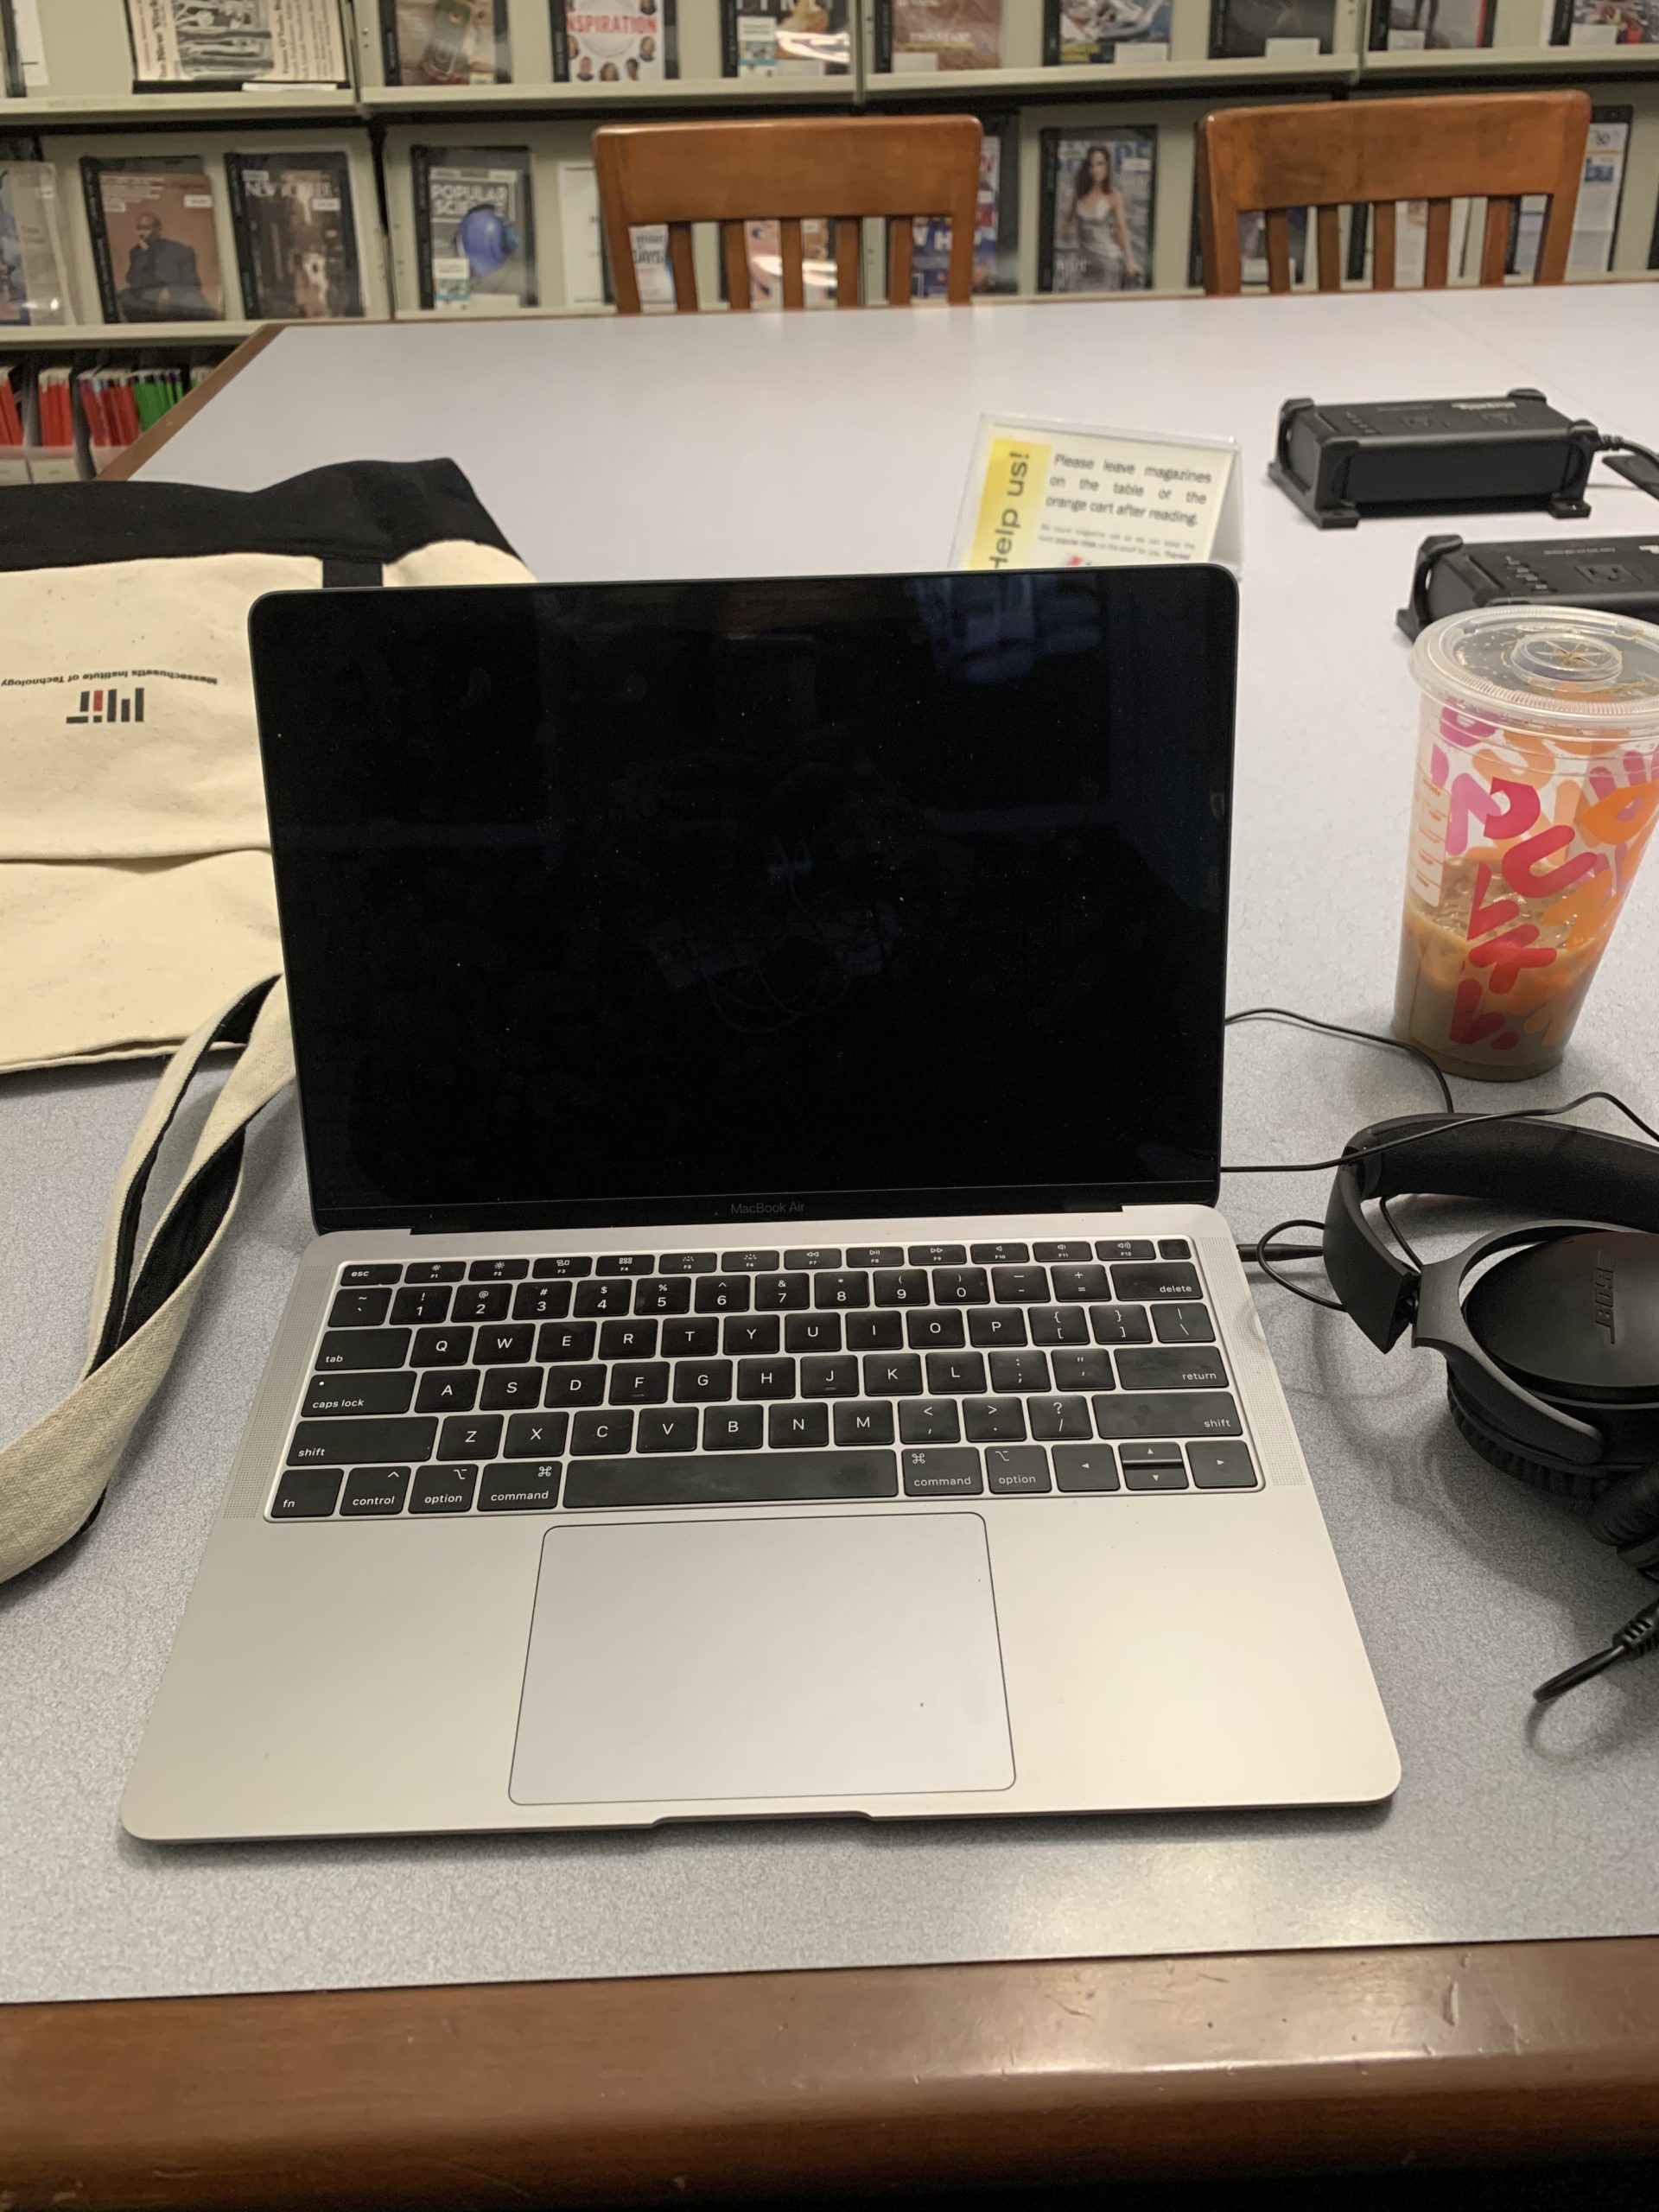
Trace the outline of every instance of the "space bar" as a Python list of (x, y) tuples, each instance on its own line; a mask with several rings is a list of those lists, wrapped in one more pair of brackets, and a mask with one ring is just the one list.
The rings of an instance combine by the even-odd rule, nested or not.
[(563, 1503), (567, 1510), (635, 1506), (680, 1506), (896, 1497), (899, 1487), (894, 1452), (881, 1451), (812, 1451), (574, 1460), (568, 1462)]

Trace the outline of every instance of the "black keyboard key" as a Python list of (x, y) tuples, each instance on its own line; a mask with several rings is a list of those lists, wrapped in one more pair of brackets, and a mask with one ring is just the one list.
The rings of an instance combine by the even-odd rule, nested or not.
[(677, 1361), (673, 1370), (673, 1396), (676, 1402), (688, 1404), (724, 1402), (732, 1397), (734, 1365), (728, 1358)]
[(1243, 1433), (1235, 1402), (1226, 1392), (1161, 1393), (1154, 1395), (1131, 1395), (1126, 1390), (1111, 1398), (1097, 1397), (1094, 1402), (1096, 1430), (1107, 1438), (1234, 1437)]
[(834, 1408), (835, 1442), (840, 1446), (891, 1445), (894, 1440), (894, 1417), (892, 1405), (860, 1401), (838, 1402)]
[(487, 1325), (479, 1328), (472, 1357), (480, 1366), (524, 1363), (531, 1359), (536, 1332), (532, 1325), (509, 1323), (498, 1325)]
[(788, 1248), (783, 1255), (783, 1266), (787, 1270), (804, 1269), (841, 1268), (843, 1264), (842, 1251), (836, 1248)]
[(957, 1406), (953, 1400), (907, 1399), (899, 1403), (900, 1437), (906, 1444), (955, 1443), (962, 1435)]
[(1087, 1398), (1064, 1396), (1033, 1396), (1027, 1401), (1033, 1437), (1044, 1441), (1092, 1439), (1094, 1433)]
[(849, 1249), (845, 1256), (846, 1265), (851, 1268), (864, 1269), (901, 1268), (905, 1258), (903, 1247), (896, 1245), (872, 1245)]
[(633, 1285), (629, 1280), (613, 1278), (595, 1278), (575, 1284), (572, 1312), (577, 1316), (584, 1318), (626, 1316), (632, 1312)]
[(1057, 1390), (1111, 1390), (1115, 1385), (1110, 1354), (1103, 1348), (1091, 1347), (1082, 1350), (1057, 1349), (1052, 1356), (1054, 1385)]
[(931, 1243), (909, 1246), (907, 1256), (911, 1267), (959, 1266), (967, 1263), (968, 1255), (964, 1246), (954, 1243)]
[(765, 1409), (760, 1404), (708, 1408), (703, 1414), (702, 1446), (705, 1451), (713, 1452), (758, 1450), (764, 1440)]
[(563, 1412), (524, 1412), (513, 1414), (506, 1422), (504, 1457), (509, 1459), (546, 1459), (560, 1453), (564, 1450), (569, 1421)]
[(1131, 1262), (1150, 1261), (1154, 1258), (1154, 1248), (1151, 1239), (1124, 1237), (1096, 1241), (1096, 1255), (1102, 1262)]
[(1073, 1306), (1033, 1306), (1027, 1311), (1033, 1343), (1039, 1345), (1083, 1344), (1089, 1342), (1089, 1326), (1083, 1307)]
[(480, 1477), (476, 1506), (479, 1512), (552, 1511), (557, 1505), (560, 1471), (557, 1460), (527, 1464), (499, 1464), (486, 1467)]
[(915, 1268), (878, 1271), (874, 1277), (874, 1296), (876, 1307), (925, 1306), (930, 1304), (931, 1294), (930, 1277), (925, 1269)]
[(1224, 1387), (1228, 1377), (1218, 1353), (1202, 1349), (1160, 1348), (1147, 1349), (1128, 1348), (1116, 1354), (1119, 1381), (1124, 1389), (1193, 1390)]
[(800, 1395), (806, 1399), (854, 1397), (860, 1394), (859, 1359), (851, 1354), (805, 1357), (800, 1362)]
[(1177, 1442), (1167, 1439), (1151, 1440), (1126, 1440), (1118, 1446), (1123, 1465), (1184, 1465), (1184, 1459), (1181, 1446)]
[(984, 1306), (989, 1302), (988, 1277), (982, 1267), (938, 1268), (931, 1272), (933, 1300), (938, 1306)]
[(609, 1456), (627, 1452), (631, 1447), (634, 1417), (632, 1411), (607, 1408), (603, 1410), (583, 1410), (573, 1416), (569, 1451), (573, 1458)]
[(861, 1351), (898, 1350), (903, 1343), (902, 1319), (899, 1312), (858, 1313), (846, 1317), (844, 1326), (846, 1348), (851, 1351)]
[(682, 1252), (662, 1255), (658, 1259), (658, 1274), (664, 1276), (687, 1275), (714, 1272), (717, 1265), (717, 1255), (712, 1252)]
[(830, 1410), (826, 1404), (772, 1405), (768, 1409), (767, 1433), (769, 1445), (775, 1448), (810, 1448), (828, 1446)]
[(948, 1395), (980, 1392), (987, 1389), (984, 1357), (977, 1352), (946, 1351), (929, 1353), (926, 1357), (927, 1390), (930, 1395)]
[(769, 1313), (799, 1311), (810, 1307), (812, 1301), (812, 1277), (805, 1272), (788, 1274), (774, 1273), (756, 1275), (753, 1286), (753, 1303), (755, 1311)]
[(1046, 1494), (1052, 1490), (1047, 1454), (1041, 1446), (1025, 1444), (988, 1447), (983, 1453), (988, 1491), (993, 1495), (1021, 1495)]
[(872, 1397), (919, 1395), (924, 1389), (921, 1359), (914, 1354), (901, 1354), (893, 1357), (874, 1354), (865, 1355), (862, 1364), (864, 1394)]
[(1184, 1491), (1189, 1487), (1185, 1468), (1178, 1462), (1165, 1464), (1134, 1464), (1126, 1459), (1122, 1471), (1125, 1487), (1130, 1492), (1173, 1492)]
[(1158, 1248), (1159, 1256), (1163, 1260), (1186, 1259), (1191, 1257), (1191, 1247), (1187, 1239), (1182, 1238), (1160, 1240)]
[(721, 1254), (721, 1272), (731, 1274), (751, 1274), (776, 1271), (779, 1264), (779, 1255), (778, 1249), (753, 1249), (746, 1250), (728, 1251)]
[(348, 1474), (339, 1505), (340, 1517), (387, 1517), (403, 1512), (412, 1471), (407, 1466), (359, 1467)]
[(392, 1321), (398, 1324), (431, 1324), (442, 1322), (448, 1318), (452, 1293), (448, 1286), (429, 1285), (400, 1289), (393, 1299), (391, 1314)]
[(963, 1406), (963, 1429), (967, 1440), (972, 1443), (1006, 1443), (1024, 1440), (1027, 1432), (1023, 1402), (1020, 1398), (969, 1399)]
[(351, 1415), (395, 1414), (408, 1411), (416, 1378), (407, 1371), (401, 1373), (377, 1374), (314, 1380), (308, 1389), (302, 1411), (308, 1418)]
[(468, 1327), (457, 1328), (448, 1325), (415, 1331), (410, 1363), (416, 1368), (461, 1366), (469, 1363), (474, 1332)]
[(992, 1354), (990, 1363), (991, 1388), (999, 1394), (1047, 1392), (1052, 1387), (1047, 1355), (1039, 1350)]
[(664, 1403), (668, 1398), (671, 1370), (666, 1361), (621, 1362), (611, 1370), (610, 1404), (643, 1406)]
[(1041, 1266), (995, 1267), (991, 1272), (992, 1288), (997, 1303), (1020, 1305), (1046, 1301), (1050, 1295), (1047, 1271)]
[(1193, 1485), (1198, 1490), (1253, 1489), (1257, 1486), (1255, 1471), (1248, 1446), (1241, 1442), (1214, 1444), (1193, 1444), (1188, 1447), (1188, 1458)]
[(694, 1452), (697, 1447), (701, 1416), (694, 1405), (663, 1409), (649, 1409), (640, 1412), (636, 1432), (636, 1447), (641, 1452)]
[(1052, 1452), (1058, 1489), (1063, 1493), (1117, 1492), (1121, 1487), (1116, 1458), (1110, 1445), (1097, 1444), (1057, 1444)]
[(1158, 1338), (1163, 1344), (1212, 1344), (1215, 1340), (1214, 1326), (1206, 1308), (1201, 1305), (1179, 1303), (1155, 1304), (1151, 1309)]
[(404, 1268), (404, 1280), (406, 1284), (453, 1284), (462, 1281), (466, 1272), (465, 1263), (461, 1261), (429, 1260), (411, 1262)]
[(345, 1328), (378, 1326), (385, 1321), (391, 1294), (386, 1288), (342, 1288), (336, 1294), (328, 1317), (329, 1325)]
[(605, 1463), (593, 1461), (571, 1465), (566, 1471), (565, 1508), (590, 1510), (609, 1507), (721, 1505), (733, 1503), (813, 1502), (891, 1497), (898, 1494), (898, 1478), (891, 1451), (757, 1452), (712, 1461), (701, 1457), (642, 1458)]
[(1055, 1300), (1062, 1301), (1078, 1301), (1109, 1299), (1111, 1294), (1106, 1268), (1099, 1263), (1057, 1265), (1052, 1272)]
[(598, 1350), (600, 1357), (607, 1360), (647, 1359), (656, 1356), (658, 1349), (658, 1324), (647, 1319), (606, 1321), (601, 1327)]
[(503, 1424), (502, 1418), (499, 1415), (454, 1415), (442, 1422), (436, 1449), (439, 1459), (449, 1461), (468, 1459), (481, 1461), (493, 1457), (499, 1452)]
[(339, 1278), (341, 1287), (353, 1287), (397, 1284), (402, 1275), (402, 1267), (398, 1263), (354, 1263), (342, 1268)]
[(597, 1405), (602, 1403), (607, 1370), (601, 1364), (585, 1365), (560, 1365), (549, 1370), (543, 1400), (548, 1408)]
[(431, 1370), (421, 1376), (415, 1403), (416, 1411), (446, 1413), (470, 1410), (477, 1400), (480, 1382), (480, 1374), (474, 1370)]
[(1029, 1264), (1032, 1255), (1027, 1243), (1015, 1242), (976, 1243), (969, 1247), (969, 1258), (977, 1266)]
[(810, 1278), (813, 1288), (813, 1304), (819, 1309), (846, 1312), (868, 1308), (871, 1302), (871, 1276), (863, 1270), (825, 1270)]
[(747, 1275), (722, 1272), (720, 1275), (702, 1277), (696, 1283), (694, 1304), (697, 1312), (718, 1313), (748, 1311), (751, 1304), (752, 1283)]
[(961, 1346), (965, 1343), (964, 1317), (959, 1311), (910, 1311), (906, 1316), (906, 1340), (913, 1349), (929, 1350)]
[(520, 1258), (489, 1258), (472, 1261), (467, 1271), (467, 1280), (472, 1282), (512, 1282), (524, 1279), (529, 1272), (529, 1260)]
[(968, 1314), (969, 1341), (976, 1346), (989, 1349), (1023, 1345), (1028, 1342), (1028, 1329), (1024, 1310), (1015, 1307), (974, 1310)]
[(400, 1417), (362, 1417), (348, 1421), (300, 1421), (286, 1454), (289, 1465), (422, 1462), (432, 1456), (438, 1424), (435, 1418), (411, 1415)]
[(594, 1357), (598, 1325), (592, 1322), (543, 1325), (539, 1332), (537, 1351), (537, 1360), (548, 1363), (587, 1361)]
[(700, 1317), (693, 1319), (665, 1321), (662, 1327), (660, 1350), (663, 1356), (676, 1358), (708, 1357), (718, 1351), (720, 1322), (713, 1317)]
[(594, 1262), (594, 1274), (601, 1277), (635, 1279), (652, 1275), (655, 1270), (655, 1257), (652, 1253), (629, 1253), (601, 1255)]
[(1037, 1262), (1048, 1264), (1059, 1263), (1078, 1264), (1091, 1262), (1096, 1255), (1088, 1240), (1068, 1239), (1040, 1241), (1035, 1244), (1033, 1256)]
[(792, 1357), (772, 1357), (743, 1358), (737, 1363), (737, 1394), (741, 1400), (785, 1400), (796, 1397), (796, 1362)]
[(754, 1356), (778, 1351), (782, 1346), (781, 1325), (776, 1314), (729, 1316), (719, 1325), (721, 1352), (733, 1356)]
[(1139, 1305), (1105, 1304), (1090, 1306), (1090, 1318), (1096, 1342), (1103, 1344), (1143, 1344), (1151, 1342), (1151, 1331), (1146, 1307)]
[(512, 1311), (515, 1319), (550, 1320), (562, 1318), (569, 1313), (572, 1294), (571, 1285), (567, 1281), (536, 1281), (521, 1284), (514, 1293)]
[(333, 1514), (343, 1479), (343, 1469), (338, 1466), (293, 1468), (283, 1474), (271, 1503), (271, 1517), (276, 1520), (327, 1517)]
[(969, 1447), (955, 1450), (909, 1450), (903, 1453), (905, 1493), (912, 1497), (977, 1495), (984, 1491), (979, 1453)]
[(785, 1348), (791, 1352), (830, 1353), (842, 1349), (842, 1325), (840, 1314), (812, 1313), (791, 1315), (785, 1323)]
[(375, 1330), (351, 1330), (324, 1332), (315, 1363), (317, 1370), (323, 1372), (377, 1370), (402, 1367), (410, 1344), (410, 1332), (403, 1327)]
[(592, 1268), (592, 1258), (583, 1255), (556, 1255), (537, 1259), (533, 1264), (532, 1274), (535, 1279), (540, 1281), (570, 1279), (588, 1275)]
[(450, 1318), (458, 1322), (476, 1322), (502, 1319), (508, 1314), (513, 1294), (512, 1286), (505, 1282), (483, 1282), (466, 1285), (455, 1290), (454, 1305)]
[(1114, 1294), (1119, 1300), (1201, 1300), (1203, 1294), (1197, 1273), (1190, 1264), (1162, 1262), (1149, 1265), (1119, 1266), (1113, 1268)]
[(634, 1307), (635, 1314), (655, 1316), (682, 1314), (690, 1311), (692, 1283), (688, 1276), (676, 1278), (656, 1276), (640, 1280), (636, 1285)]
[(463, 1514), (471, 1510), (476, 1488), (478, 1470), (475, 1465), (454, 1465), (419, 1469), (412, 1479), (408, 1510), (412, 1515)]
[(484, 1410), (508, 1411), (537, 1407), (540, 1403), (543, 1388), (543, 1370), (537, 1367), (498, 1367), (490, 1368), (484, 1378), (480, 1403)]

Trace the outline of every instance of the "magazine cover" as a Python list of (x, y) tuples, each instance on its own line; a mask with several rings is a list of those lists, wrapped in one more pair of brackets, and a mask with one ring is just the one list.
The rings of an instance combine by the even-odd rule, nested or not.
[(922, 73), (955, 70), (995, 70), (1001, 66), (1002, 0), (878, 0), (875, 21), (876, 69), (888, 73)]
[(582, 5), (580, 0), (550, 0), (554, 77), (559, 82), (598, 83), (661, 80), (679, 76), (675, 0), (632, 0), (613, 7)]
[(1490, 46), (1492, 30), (1492, 0), (1377, 0), (1372, 21), (1372, 48), (1401, 51), (1477, 48)]
[(851, 60), (849, 0), (722, 0), (722, 73), (728, 76), (819, 76), (849, 73)]
[(1614, 46), (1638, 45), (1659, 42), (1659, 0), (1558, 0), (1552, 35), (1553, 42), (1560, 44)]
[(364, 311), (355, 232), (348, 157), (343, 152), (295, 156), (228, 154), (226, 164), (245, 313), (257, 319), (302, 319), (359, 316)]
[(1209, 51), (1212, 58), (1294, 58), (1333, 51), (1335, 0), (1212, 0)]
[[(613, 305), (615, 297), (600, 213), (595, 171), (592, 162), (569, 162), (559, 163), (558, 180), (561, 235), (565, 307)], [(674, 283), (670, 264), (667, 225), (639, 226), (631, 232), (632, 253), (642, 306), (674, 305)]]
[(1039, 276), (1039, 291), (1056, 293), (1106, 292), (1150, 288), (1154, 235), (1154, 195), (1156, 158), (1156, 126), (1114, 126), (1088, 133), (1049, 128), (1041, 133), (1044, 198)]
[(421, 307), (464, 312), (479, 301), (532, 308), (537, 304), (534, 247), (531, 154), (523, 148), (451, 149), (415, 146), (411, 152)]
[(342, 86), (348, 82), (339, 0), (125, 0), (136, 91), (180, 85), (239, 86), (259, 81)]
[[(1018, 289), (1018, 162), (1016, 130), (1013, 117), (995, 120), (983, 118), (972, 283), (976, 294), (1013, 293)], [(915, 220), (912, 254), (912, 298), (945, 297), (950, 240), (949, 222), (931, 217)]]
[(73, 307), (62, 217), (55, 173), (48, 162), (0, 162), (0, 326), (73, 324), (77, 319)]
[(1143, 49), (1137, 58), (1152, 59), (1147, 49), (1162, 49), (1162, 58), (1167, 59), (1172, 0), (1046, 0), (1044, 60), (1048, 66), (1096, 65), (1111, 63), (1121, 51), (1132, 48)]
[(213, 186), (202, 163), (193, 156), (83, 157), (80, 166), (105, 321), (121, 323), (222, 320), (226, 314)]
[(50, 91), (49, 77), (45, 58), (40, 13), (40, 0), (0, 0), (0, 69), (4, 72), (0, 88), (7, 98), (22, 98)]
[(380, 0), (385, 79), (389, 86), (423, 87), (436, 85), (501, 84), (512, 81), (505, 0)]
[[(1601, 275), (1611, 270), (1620, 210), (1633, 109), (1624, 105), (1593, 108), (1568, 250), (1568, 275)], [(1535, 274), (1541, 239), (1546, 204), (1544, 195), (1525, 195), (1511, 215), (1510, 244), (1506, 266), (1510, 273)]]
[[(749, 274), (751, 308), (782, 310), (783, 296), (780, 227), (776, 219), (747, 221), (744, 226), (745, 246)], [(837, 297), (837, 274), (830, 223), (827, 218), (802, 218), (803, 283), (805, 307), (809, 309), (835, 306)], [(726, 289), (723, 256), (721, 263), (722, 296)]]

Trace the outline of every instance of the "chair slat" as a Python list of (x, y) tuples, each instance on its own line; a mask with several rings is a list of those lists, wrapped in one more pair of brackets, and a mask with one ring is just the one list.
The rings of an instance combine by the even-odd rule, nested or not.
[(670, 262), (673, 276), (676, 311), (696, 313), (699, 304), (693, 254), (691, 226), (689, 222), (673, 222), (669, 225)]
[(779, 223), (782, 302), (785, 310), (798, 310), (804, 306), (804, 257), (801, 219), (798, 217), (783, 218)]
[(1282, 207), (1267, 210), (1265, 219), (1269, 291), (1274, 294), (1286, 294), (1291, 289), (1291, 269), (1287, 211)]
[(1318, 208), (1317, 223), (1318, 284), (1321, 292), (1334, 292), (1340, 289), (1342, 275), (1340, 242), (1339, 208), (1333, 205)]
[(1447, 284), (1452, 201), (1445, 198), (1432, 198), (1428, 200), (1425, 252), (1424, 289), (1444, 289)]
[(731, 309), (747, 312), (751, 308), (751, 288), (747, 257), (745, 224), (741, 220), (726, 220), (720, 224), (720, 234), (728, 301)]
[(1390, 200), (1375, 203), (1371, 209), (1373, 233), (1372, 270), (1371, 283), (1373, 290), (1391, 291), (1395, 285), (1397, 212), (1396, 202)]
[(1516, 205), (1506, 198), (1489, 198), (1485, 215), (1480, 281), (1483, 285), (1502, 285), (1505, 280), (1510, 241)]
[(842, 219), (835, 223), (835, 252), (836, 272), (836, 308), (855, 308), (861, 302), (861, 224), (855, 219)]
[(888, 223), (887, 264), (887, 303), (891, 306), (908, 306), (911, 302), (912, 281), (913, 217), (894, 217)]

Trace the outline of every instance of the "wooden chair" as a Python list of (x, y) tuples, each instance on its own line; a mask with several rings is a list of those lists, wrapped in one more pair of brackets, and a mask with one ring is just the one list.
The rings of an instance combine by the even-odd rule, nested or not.
[(1292, 283), (1287, 210), (1317, 209), (1318, 286), (1325, 293), (1341, 288), (1338, 209), (1370, 206), (1373, 228), (1373, 289), (1394, 289), (1396, 202), (1427, 200), (1424, 286), (1434, 289), (1446, 285), (1452, 201), (1484, 198), (1487, 204), (1479, 282), (1491, 286), (1504, 282), (1513, 207), (1523, 194), (1548, 195), (1535, 281), (1554, 285), (1563, 279), (1592, 106), (1581, 91), (1338, 102), (1227, 110), (1209, 114), (1198, 125), (1198, 156), (1205, 290), (1236, 296), (1243, 285), (1237, 217), (1259, 211), (1265, 216), (1269, 291), (1287, 293)]
[(642, 312), (628, 233), (636, 226), (667, 224), (677, 310), (696, 312), (699, 305), (693, 264), (691, 224), (718, 221), (729, 306), (743, 312), (751, 305), (744, 222), (774, 218), (780, 221), (783, 307), (804, 308), (802, 219), (828, 217), (834, 224), (837, 307), (856, 307), (861, 300), (861, 217), (887, 218), (888, 305), (908, 305), (911, 296), (912, 224), (917, 216), (949, 217), (952, 229), (946, 294), (950, 303), (966, 304), (970, 296), (981, 130), (975, 118), (957, 116), (895, 118), (780, 119), (607, 125), (594, 133), (601, 212), (620, 314)]

